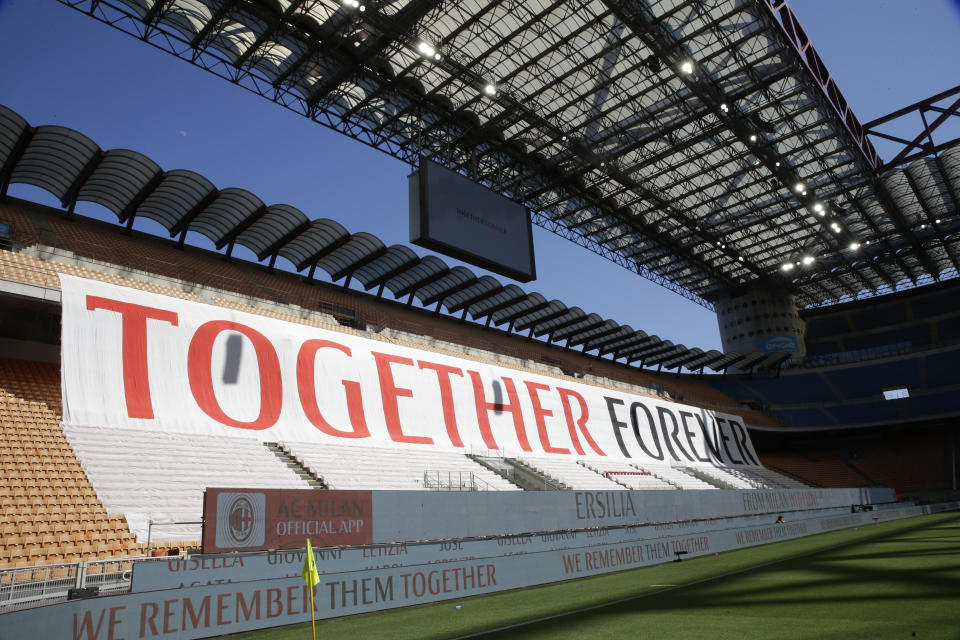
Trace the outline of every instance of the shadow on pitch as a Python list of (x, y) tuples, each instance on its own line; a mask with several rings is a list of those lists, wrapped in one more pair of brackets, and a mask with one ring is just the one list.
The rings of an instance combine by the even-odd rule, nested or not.
[[(723, 615), (744, 607), (821, 605), (835, 603), (899, 603), (937, 598), (951, 599), (960, 591), (960, 562), (944, 563), (924, 568), (896, 568), (885, 562), (903, 558), (929, 558), (960, 554), (955, 538), (935, 536), (909, 537), (912, 531), (933, 530), (929, 525), (923, 524), (858, 540), (842, 547), (817, 552), (724, 577), (708, 578), (698, 583), (665, 591), (641, 594), (627, 601), (560, 616), (556, 618), (483, 636), (487, 638), (519, 637), (526, 630), (547, 636), (567, 630), (573, 624), (582, 629), (597, 628), (614, 617), (642, 614), (713, 610)], [(850, 552), (857, 547), (875, 544), (889, 545), (889, 552), (865, 553)], [(939, 530), (960, 528), (938, 526)], [(865, 564), (844, 564), (852, 560)], [(944, 545), (950, 539), (954, 545)], [(949, 522), (960, 522), (960, 517)]]

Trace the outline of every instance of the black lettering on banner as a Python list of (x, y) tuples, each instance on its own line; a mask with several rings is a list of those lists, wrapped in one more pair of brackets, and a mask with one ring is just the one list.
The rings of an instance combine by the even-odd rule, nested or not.
[(688, 422), (688, 419), (692, 419), (694, 415), (687, 411), (680, 411), (680, 419), (687, 442), (696, 459), (701, 462), (710, 462), (710, 457), (701, 457), (694, 443), (695, 432)]
[(707, 427), (706, 420), (700, 416), (711, 417), (703, 410), (700, 415), (695, 416), (698, 422), (706, 444), (706, 449), (705, 453), (712, 454), (716, 461), (722, 461), (720, 456), (719, 445), (716, 438), (716, 431), (714, 428), (714, 435), (712, 438)]
[[(658, 407), (658, 411), (661, 427), (663, 431), (666, 444), (672, 456), (675, 460), (679, 461), (679, 458), (674, 451), (671, 445), (671, 439), (682, 454), (692, 463), (694, 459), (687, 453), (678, 437), (679, 433), (679, 425), (676, 417), (670, 409), (666, 407)], [(669, 435), (668, 434), (665, 416), (669, 415), (673, 425)]]
[[(659, 460), (664, 460), (664, 454), (660, 443), (656, 425), (653, 417), (649, 410), (641, 402), (633, 402), (630, 409), (632, 425), (636, 440), (643, 451), (652, 458)], [(656, 446), (657, 450), (656, 454), (649, 450), (643, 440), (640, 434), (640, 428), (637, 413), (638, 408), (642, 409), (646, 416), (651, 435)]]
[(614, 398), (603, 396), (606, 402), (611, 423), (614, 429), (614, 434), (621, 451), (626, 458), (630, 458), (631, 456), (626, 447), (620, 430), (627, 428), (627, 424), (618, 420), (615, 410), (615, 405), (623, 405), (624, 401)]
[(727, 443), (732, 439), (724, 432), (724, 425), (727, 420), (717, 417), (715, 418), (716, 428), (719, 432), (720, 439), (722, 443), (723, 448), (726, 453), (729, 462), (733, 464), (743, 464), (742, 460), (735, 460), (731, 453)]
[(728, 420), (728, 424), (732, 427), (737, 445), (742, 457), (746, 460), (747, 458), (756, 466), (758, 463), (751, 453), (746, 434), (745, 429), (743, 425), (733, 420)]

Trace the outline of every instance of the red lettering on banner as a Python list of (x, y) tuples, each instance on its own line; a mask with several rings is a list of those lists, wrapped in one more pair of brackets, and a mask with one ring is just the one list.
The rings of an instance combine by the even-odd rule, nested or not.
[(101, 609), (97, 618), (96, 628), (94, 627), (92, 612), (89, 610), (83, 612), (82, 620), (78, 621), (78, 613), (74, 613), (73, 618), (73, 640), (98, 640), (105, 614), (107, 617), (107, 640), (124, 640), (116, 635), (116, 628), (121, 622), (118, 613), (126, 608), (125, 606), (118, 606), (107, 609)]
[(349, 347), (328, 340), (314, 339), (305, 341), (299, 350), (297, 361), (297, 380), (299, 397), (306, 417), (315, 427), (326, 434), (343, 438), (365, 438), (370, 436), (366, 421), (362, 403), (361, 386), (358, 382), (346, 380), (341, 381), (346, 395), (348, 412), (353, 431), (343, 431), (332, 426), (321, 414), (316, 397), (315, 360), (317, 352), (324, 347), (338, 350), (352, 358), (352, 353)]
[(192, 599), (186, 597), (183, 601), (182, 624), (182, 629), (187, 629), (188, 617), (190, 622), (191, 628), (195, 629), (199, 628), (202, 616), (203, 625), (204, 629), (210, 626), (210, 616), (211, 600), (210, 596), (206, 596), (201, 599), (199, 612), (195, 610)]
[(454, 406), (450, 375), (455, 374), (462, 377), (463, 373), (461, 369), (446, 365), (424, 361), (418, 361), (418, 368), (431, 370), (436, 373), (441, 394), (441, 401), (444, 420), (448, 436), (452, 445), (456, 447), (465, 447), (459, 435)]
[(224, 618), (224, 614), (230, 606), (230, 603), (225, 603), (224, 600), (232, 595), (228, 593), (222, 593), (217, 595), (217, 622), (218, 626), (228, 625), (232, 622), (228, 619)]
[(512, 414), (513, 420), (518, 442), (524, 451), (532, 451), (525, 432), (522, 414), (518, 396), (513, 380), (503, 375), (501, 379), (509, 400), (508, 404), (487, 402), (482, 380), (479, 373), (472, 370), (467, 371), (471, 379), (474, 393), (479, 426), (483, 439), (487, 447), (491, 449), (499, 449), (492, 433), (488, 415), (489, 411), (508, 412)]
[(120, 313), (122, 320), (122, 335), (121, 342), (124, 391), (128, 418), (153, 419), (154, 415), (151, 401), (147, 355), (147, 320), (151, 319), (169, 323), (178, 327), (178, 313), (105, 298), (97, 296), (86, 295), (87, 310), (92, 311), (102, 309)]
[(237, 604), (235, 610), (235, 621), (239, 622), (242, 614), (244, 621), (250, 621), (252, 616), (256, 620), (261, 620), (260, 600), (261, 590), (255, 590), (252, 594), (249, 607), (242, 591), (237, 591), (235, 595)]
[(433, 444), (432, 438), (421, 436), (404, 435), (399, 417), (398, 398), (403, 397), (413, 398), (412, 390), (396, 386), (391, 368), (392, 364), (411, 366), (415, 363), (412, 359), (371, 351), (376, 363), (381, 391), (382, 402), (387, 429), (392, 441), (399, 442), (421, 444)]
[(278, 617), (283, 613), (282, 590), (278, 588), (267, 589), (267, 607), (266, 616), (268, 619)]
[[(262, 334), (248, 326), (230, 321), (217, 320), (207, 322), (198, 328), (191, 341), (188, 354), (188, 373), (190, 388), (199, 407), (209, 416), (220, 423), (237, 428), (260, 430), (273, 426), (279, 418), (282, 408), (282, 381), (278, 357), (272, 343)], [(253, 343), (257, 359), (260, 383), (260, 409), (258, 417), (250, 422), (239, 421), (228, 416), (220, 406), (214, 392), (212, 377), (212, 352), (215, 339), (222, 331), (233, 331), (243, 334)]]
[(298, 584), (293, 586), (288, 586), (286, 600), (287, 605), (286, 610), (289, 615), (297, 609), (296, 605), (298, 593), (303, 590)]
[(101, 609), (95, 630), (93, 626), (92, 612), (88, 610), (83, 612), (83, 618), (78, 626), (78, 613), (74, 613), (73, 618), (73, 636), (74, 640), (81, 640), (81, 638), (90, 638), (94, 639), (98, 638), (104, 615), (106, 610)]
[(575, 391), (567, 389), (558, 386), (557, 390), (560, 396), (564, 411), (564, 415), (574, 448), (580, 455), (585, 454), (579, 443), (576, 432), (575, 423), (570, 402), (571, 398), (576, 399), (580, 409), (580, 413), (579, 417), (576, 421), (576, 426), (580, 431), (590, 446), (598, 455), (602, 456), (606, 455), (598, 446), (587, 429), (586, 425), (589, 415), (587, 404), (582, 395)]
[(553, 416), (553, 412), (543, 407), (538, 396), (538, 391), (549, 391), (550, 387), (544, 384), (526, 381), (525, 383), (533, 406), (534, 414), (539, 436), (544, 452), (570, 455), (569, 449), (554, 447), (550, 444), (544, 418)]
[[(141, 604), (139, 637), (142, 638), (146, 637), (146, 626), (149, 622), (151, 635), (154, 636), (158, 635), (158, 630), (155, 621), (155, 619), (159, 612), (159, 608), (157, 604), (153, 602), (145, 602)], [(147, 609), (152, 609), (148, 616)]]
[(180, 601), (172, 598), (168, 600), (164, 600), (163, 605), (163, 634), (169, 634), (177, 631), (176, 627), (171, 625), (171, 623), (177, 614), (173, 606)]

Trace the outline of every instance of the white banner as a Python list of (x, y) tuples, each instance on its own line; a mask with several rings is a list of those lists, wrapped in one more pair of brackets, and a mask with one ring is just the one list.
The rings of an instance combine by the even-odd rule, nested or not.
[[(316, 618), (322, 619), (452, 599), (612, 572), (667, 562), (680, 550), (693, 557), (811, 535), (816, 533), (924, 514), (925, 507), (908, 507), (778, 524), (774, 523), (695, 534), (681, 533), (650, 543), (635, 541), (490, 558), (324, 574), (315, 589)], [(78, 600), (0, 615), (0, 640), (34, 640), (38, 638), (71, 638), (75, 640), (109, 640), (159, 638), (187, 640), (310, 621), (309, 595), (300, 576), (182, 588)]]
[(724, 517), (840, 507), (894, 501), (894, 491), (887, 489), (808, 489), (770, 490), (592, 491), (454, 492), (373, 491), (372, 495), (373, 543), (421, 540), (442, 540), (530, 532), (561, 531), (600, 527), (625, 526), (646, 523), (675, 522)]
[(64, 423), (71, 425), (96, 425), (210, 434), (251, 434), (263, 440), (338, 442), (427, 449), (504, 451), (512, 455), (547, 455), (628, 460), (643, 464), (658, 463), (751, 467), (760, 465), (746, 428), (739, 417), (689, 406), (311, 327), (61, 274), (62, 300), (62, 376)]
[[(777, 515), (765, 514), (664, 524), (501, 536), (491, 538), (414, 543), (397, 543), (357, 547), (313, 549), (318, 570), (322, 574), (491, 558), (630, 542), (644, 542), (648, 556), (667, 560), (674, 559), (668, 541), (679, 535), (686, 537), (729, 529), (775, 524)], [(263, 552), (201, 555), (136, 562), (133, 570), (132, 591), (137, 592), (300, 576), (304, 562), (304, 548)], [(786, 513), (785, 520), (790, 523), (834, 517), (844, 517), (852, 513), (850, 507)]]

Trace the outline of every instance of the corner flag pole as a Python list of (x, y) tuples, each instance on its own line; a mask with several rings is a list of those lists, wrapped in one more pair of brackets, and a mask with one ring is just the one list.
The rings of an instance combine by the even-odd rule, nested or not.
[(308, 538), (306, 544), (305, 560), (302, 572), (303, 577), (310, 594), (310, 601), (311, 619), (313, 635), (313, 640), (316, 640), (316, 633), (314, 607), (314, 588), (320, 581), (311, 544)]

